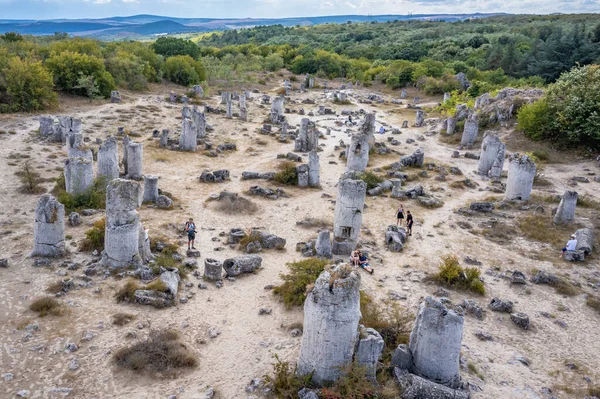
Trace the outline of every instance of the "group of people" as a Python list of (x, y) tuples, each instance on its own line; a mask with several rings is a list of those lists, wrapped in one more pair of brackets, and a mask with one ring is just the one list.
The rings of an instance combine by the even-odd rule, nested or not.
[(396, 215), (396, 220), (397, 218), (396, 225), (397, 227), (406, 225), (407, 230), (407, 234), (410, 236), (412, 235), (413, 219), (413, 217), (410, 211), (405, 212), (402, 203), (398, 209), (397, 208)]

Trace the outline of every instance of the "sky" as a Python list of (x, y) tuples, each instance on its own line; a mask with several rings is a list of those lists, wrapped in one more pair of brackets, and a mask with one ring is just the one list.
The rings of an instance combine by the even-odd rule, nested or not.
[(417, 14), (495, 12), (540, 14), (600, 12), (600, 0), (222, 0), (39, 0), (0, 0), (0, 19), (46, 19), (69, 18), (100, 18), (141, 14), (161, 15), (174, 17), (217, 18), (276, 18), (306, 16), (361, 14), (399, 14), (404, 15), (410, 12)]

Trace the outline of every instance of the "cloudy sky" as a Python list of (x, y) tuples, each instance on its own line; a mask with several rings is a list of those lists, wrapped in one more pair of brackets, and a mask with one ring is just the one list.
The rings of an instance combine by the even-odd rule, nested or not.
[(359, 14), (449, 13), (497, 12), (518, 13), (549, 13), (562, 12), (567, 13), (600, 12), (600, 0), (0, 0), (0, 19), (94, 18), (100, 18), (119, 15), (151, 14), (178, 17), (240, 18), (247, 17), (284, 17), (330, 15)]

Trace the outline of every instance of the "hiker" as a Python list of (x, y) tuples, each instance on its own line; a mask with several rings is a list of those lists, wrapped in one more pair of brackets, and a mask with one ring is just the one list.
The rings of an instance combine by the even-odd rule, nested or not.
[(381, 125), (379, 132), (381, 134), (385, 134), (385, 128), (382, 126)]
[(190, 243), (191, 245), (191, 249), (195, 249), (194, 244), (196, 231), (196, 227), (192, 217), (191, 217), (187, 223), (186, 221), (185, 228), (186, 233), (187, 231), (188, 239), (188, 251), (190, 248)]
[(406, 221), (407, 225), (407, 232), (409, 236), (412, 236), (413, 218), (413, 217), (410, 211), (407, 211)]
[(562, 250), (560, 258), (561, 257), (562, 258), (567, 251), (575, 251), (577, 246), (578, 241), (577, 240), (575, 235), (571, 235), (569, 240), (566, 245)]
[(398, 228), (398, 225), (403, 226), (404, 220), (404, 212), (403, 205), (401, 204), (396, 213), (397, 221), (396, 225)]
[(348, 117), (348, 122), (351, 124), (353, 124), (352, 116), (350, 114)]

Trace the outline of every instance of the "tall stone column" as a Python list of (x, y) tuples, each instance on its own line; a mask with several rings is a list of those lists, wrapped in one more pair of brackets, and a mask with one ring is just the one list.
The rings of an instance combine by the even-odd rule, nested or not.
[(169, 131), (168, 129), (163, 129), (161, 133), (159, 145), (160, 148), (164, 148), (168, 147), (168, 143)]
[(65, 230), (64, 218), (65, 210), (63, 205), (56, 198), (49, 194), (43, 194), (38, 202), (35, 214), (33, 235), (34, 237), (34, 247), (31, 256), (54, 257), (63, 256), (65, 253)]
[(196, 133), (197, 138), (204, 138), (206, 135), (206, 120), (204, 112), (200, 112), (197, 106), (194, 106), (192, 111), (191, 116), (193, 122), (196, 127), (197, 135)]
[(318, 133), (316, 129), (315, 123), (311, 121), (307, 118), (302, 118), (301, 123), (300, 130), (298, 136), (295, 141), (295, 151), (302, 152), (309, 152), (318, 149)]
[(156, 202), (159, 196), (158, 185), (158, 176), (144, 176), (144, 183), (143, 202)]
[(447, 120), (447, 127), (446, 134), (450, 135), (455, 133), (456, 127), (456, 119), (453, 117), (449, 117)]
[(127, 163), (128, 167), (127, 172), (128, 172), (127, 177), (134, 180), (141, 180), (143, 175), (143, 144), (141, 143), (130, 142), (128, 147), (127, 154)]
[(501, 169), (503, 168), (503, 164), (506, 149), (506, 145), (500, 141), (499, 137), (491, 132), (486, 132), (481, 147), (481, 153), (478, 165), (478, 173), (483, 176), (488, 176), (492, 170), (496, 161), (499, 160), (503, 163), (497, 166)]
[(308, 167), (308, 185), (311, 187), (320, 187), (320, 167), (319, 156), (316, 151), (312, 150), (309, 154)]
[(424, 124), (424, 112), (421, 110), (417, 110), (416, 112), (415, 123), (415, 127), (422, 127)]
[(332, 249), (334, 254), (339, 255), (348, 255), (356, 248), (359, 237), (365, 200), (367, 186), (365, 182), (361, 180), (356, 180), (342, 177), (338, 184), (338, 194), (336, 200), (334, 219), (334, 237)]
[(140, 230), (141, 226), (139, 216), (136, 209), (139, 207), (141, 198), (141, 184), (135, 181), (123, 179), (114, 179), (109, 184), (107, 188), (106, 199), (106, 215), (105, 248), (102, 254), (102, 263), (108, 266), (118, 268), (141, 264), (142, 260), (139, 253)]
[(366, 114), (364, 119), (359, 127), (359, 134), (362, 135), (367, 136), (368, 143), (371, 148), (375, 145), (375, 124), (376, 120), (375, 113)]
[(94, 175), (93, 164), (90, 160), (83, 158), (70, 158), (65, 161), (64, 175), (65, 177), (65, 188), (68, 194), (79, 195), (86, 193), (94, 184)]
[(536, 164), (526, 155), (521, 155), (517, 153), (511, 156), (509, 160), (508, 174), (508, 178), (506, 186), (505, 195), (505, 200), (519, 200), (526, 201), (530, 199), (531, 193), (536, 172)]
[(197, 130), (195, 125), (191, 118), (184, 118), (182, 122), (182, 132), (180, 136), (180, 141), (179, 146), (181, 150), (186, 151), (196, 151), (197, 147)]
[(239, 100), (240, 114), (239, 118), (243, 121), (247, 121), (247, 112), (246, 97), (245, 95), (241, 95)]
[(575, 191), (566, 191), (563, 196), (560, 203), (554, 218), (554, 224), (568, 224), (573, 222), (575, 218), (575, 213), (578, 197), (578, 193)]
[(362, 134), (354, 134), (351, 139), (351, 142), (346, 151), (347, 162), (346, 171), (351, 171), (362, 172), (366, 170), (368, 164), (370, 147), (369, 142), (369, 136)]
[(323, 385), (337, 381), (343, 374), (343, 369), (352, 362), (356, 344), (359, 338), (358, 325), (360, 317), (360, 276), (347, 265), (341, 265), (332, 271), (324, 271), (318, 278), (313, 289), (309, 294), (304, 305), (304, 326), (299, 358), (297, 364), (297, 374), (303, 376), (312, 373), (312, 381), (318, 385)]
[(123, 152), (123, 156), (122, 161), (124, 169), (124, 175), (128, 175), (128, 169), (127, 160), (128, 156), (127, 156), (129, 144), (132, 140), (128, 136), (124, 136), (122, 142)]
[(227, 101), (226, 106), (226, 118), (231, 119), (233, 115), (232, 112), (232, 101), (230, 97)]
[(461, 141), (461, 146), (468, 147), (472, 147), (477, 139), (479, 126), (478, 123), (477, 118), (475, 114), (473, 114), (466, 119), (465, 122), (463, 133)]
[(110, 136), (101, 144), (98, 150), (97, 165), (97, 175), (98, 179), (102, 179), (106, 185), (112, 180), (119, 177), (118, 143), (116, 137)]
[(270, 117), (271, 121), (273, 124), (277, 124), (282, 122), (283, 116), (284, 98), (280, 96), (274, 98), (272, 104)]

